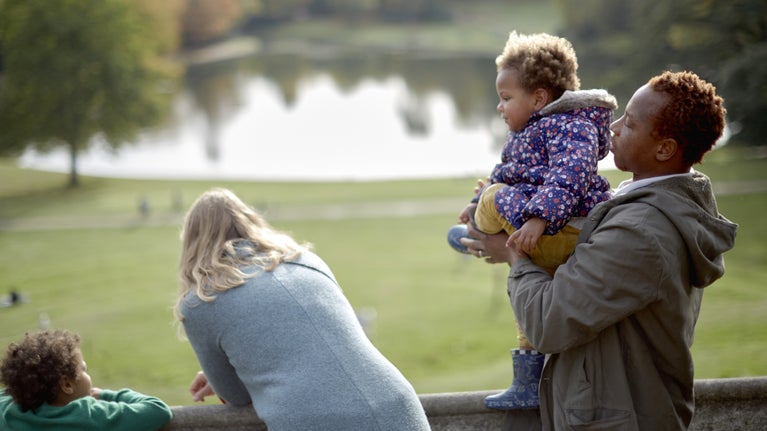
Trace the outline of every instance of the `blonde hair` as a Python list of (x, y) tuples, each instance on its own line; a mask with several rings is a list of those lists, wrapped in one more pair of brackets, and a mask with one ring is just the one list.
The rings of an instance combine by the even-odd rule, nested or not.
[(186, 215), (181, 235), (182, 247), (179, 270), (179, 290), (174, 312), (177, 322), (181, 322), (184, 318), (180, 310), (185, 297), (189, 292), (193, 292), (202, 300), (208, 302), (213, 301), (217, 293), (223, 292), (241, 285), (256, 273), (246, 273), (241, 270), (243, 266), (257, 265), (264, 271), (273, 271), (280, 263), (296, 259), (302, 252), (310, 248), (310, 244), (299, 244), (290, 235), (273, 229), (257, 211), (243, 202), (232, 191), (222, 188), (214, 188), (202, 194), (196, 201)]
[(541, 88), (552, 91), (555, 99), (560, 97), (566, 90), (574, 91), (580, 89), (580, 83), (577, 73), (578, 66), (577, 59), (573, 46), (567, 39), (543, 33), (525, 35), (512, 31), (509, 36), (502, 53), (496, 59), (497, 71), (508, 69), (514, 69), (519, 72), (521, 86), (527, 90), (532, 91)]

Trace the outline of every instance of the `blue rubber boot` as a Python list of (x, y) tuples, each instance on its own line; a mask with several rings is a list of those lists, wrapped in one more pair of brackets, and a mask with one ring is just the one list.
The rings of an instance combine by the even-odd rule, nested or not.
[(510, 387), (505, 391), (499, 394), (485, 397), (485, 406), (492, 409), (503, 410), (526, 409), (534, 409), (539, 407), (539, 395), (538, 391), (540, 378), (544, 362), (545, 355), (533, 350), (513, 349), (511, 352), (513, 364), (513, 381)]
[(448, 230), (447, 237), (448, 244), (455, 250), (461, 253), (469, 254), (468, 248), (462, 244), (461, 245), (460, 238), (469, 238), (467, 225), (463, 224), (458, 224), (453, 226)]
[[(447, 237), (448, 244), (455, 250), (464, 254), (470, 254), (468, 248), (459, 241), (463, 238), (470, 238), (468, 234), (468, 228), (466, 224), (455, 224), (448, 230)], [(476, 230), (476, 224), (474, 218), (474, 212), (470, 212), (469, 215), (470, 222)]]

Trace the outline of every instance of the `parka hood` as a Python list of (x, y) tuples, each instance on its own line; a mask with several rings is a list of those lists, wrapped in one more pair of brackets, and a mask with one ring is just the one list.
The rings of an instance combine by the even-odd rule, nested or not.
[[(633, 196), (638, 201), (652, 205), (665, 215), (682, 236), (692, 263), (690, 279), (693, 286), (702, 288), (710, 285), (724, 274), (725, 269), (723, 257), (723, 253), (734, 248), (737, 226), (719, 213), (711, 188), (711, 183), (707, 176), (695, 171), (692, 176), (678, 176), (663, 180), (625, 195), (626, 197)], [(695, 219), (698, 223), (688, 223)]]
[(547, 105), (538, 113), (542, 116), (546, 116), (559, 114), (579, 117), (594, 124), (598, 132), (598, 159), (602, 160), (609, 154), (610, 136), (609, 127), (613, 119), (613, 111), (617, 109), (618, 105), (615, 97), (602, 89), (592, 89), (588, 90), (565, 91), (561, 97)]
[(618, 105), (615, 97), (603, 89), (591, 89), (589, 90), (565, 91), (561, 97), (547, 105), (540, 111), (541, 115), (548, 115), (591, 107), (599, 107), (606, 108), (612, 111), (617, 109)]

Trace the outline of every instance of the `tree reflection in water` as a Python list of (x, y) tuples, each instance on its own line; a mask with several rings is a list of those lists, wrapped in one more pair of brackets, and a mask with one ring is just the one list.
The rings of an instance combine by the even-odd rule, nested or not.
[[(259, 54), (236, 60), (189, 66), (183, 87), (175, 96), (173, 120), (156, 130), (147, 131), (135, 145), (122, 147), (116, 154), (97, 148), (81, 156), (81, 172), (92, 175), (163, 178), (205, 178), (329, 180), (446, 177), (486, 174), (497, 161), (507, 131), (496, 110), (494, 58), (448, 57), (415, 57), (402, 54), (351, 54), (327, 53), (311, 56), (288, 54)], [(27, 153), (21, 159), (24, 166), (56, 170), (60, 155)]]

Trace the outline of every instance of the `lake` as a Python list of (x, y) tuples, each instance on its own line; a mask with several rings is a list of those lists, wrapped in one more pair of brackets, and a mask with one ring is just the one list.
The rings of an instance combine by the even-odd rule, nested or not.
[[(115, 151), (97, 140), (77, 159), (79, 172), (86, 175), (129, 178), (330, 181), (349, 181), (486, 176), (498, 160), (507, 129), (496, 109), (494, 58), (441, 56), (427, 57), (402, 54), (323, 53), (312, 56), (287, 53), (271, 54), (261, 52), (241, 58), (189, 66), (182, 85), (173, 95), (173, 110), (169, 120)], [(19, 158), (22, 167), (63, 172), (69, 171), (69, 154), (63, 149), (44, 154), (28, 151)], [(604, 160), (601, 168), (612, 168), (611, 160)]]

